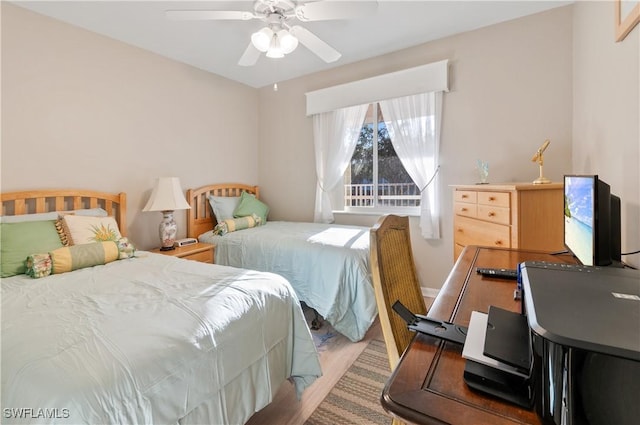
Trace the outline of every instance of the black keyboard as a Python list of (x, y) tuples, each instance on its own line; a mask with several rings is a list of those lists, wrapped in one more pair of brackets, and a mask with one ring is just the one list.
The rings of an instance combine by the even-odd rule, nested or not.
[(483, 276), (495, 278), (515, 280), (517, 279), (517, 269), (490, 268), (486, 268), (478, 267), (476, 270), (478, 274), (480, 274)]

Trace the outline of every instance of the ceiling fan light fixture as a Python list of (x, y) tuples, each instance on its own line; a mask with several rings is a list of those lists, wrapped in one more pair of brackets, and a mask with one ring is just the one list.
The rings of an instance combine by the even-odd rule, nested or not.
[(284, 57), (284, 53), (277, 35), (274, 35), (273, 39), (272, 37), (271, 43), (266, 53), (266, 56), (270, 58), (282, 58)]
[(278, 31), (277, 35), (279, 42), (281, 48), (284, 54), (288, 54), (292, 52), (297, 48), (298, 44), (298, 39), (285, 29), (281, 29), (283, 30)]
[(251, 41), (255, 48), (262, 52), (267, 52), (269, 49), (275, 34), (269, 27), (265, 27), (260, 30), (252, 34)]

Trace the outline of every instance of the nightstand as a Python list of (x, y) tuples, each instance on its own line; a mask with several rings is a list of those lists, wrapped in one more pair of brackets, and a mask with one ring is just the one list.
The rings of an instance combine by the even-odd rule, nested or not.
[(177, 247), (173, 250), (166, 251), (162, 251), (158, 248), (151, 251), (151, 252), (178, 257), (184, 259), (198, 261), (206, 263), (214, 263), (214, 253), (215, 245), (204, 243), (197, 243), (195, 244), (181, 247)]

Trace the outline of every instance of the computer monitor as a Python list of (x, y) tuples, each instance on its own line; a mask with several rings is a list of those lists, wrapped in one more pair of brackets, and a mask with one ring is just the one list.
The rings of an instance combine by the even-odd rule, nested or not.
[(564, 245), (583, 265), (594, 266), (606, 266), (620, 261), (620, 201), (618, 197), (610, 194), (610, 186), (598, 178), (598, 175), (564, 175)]

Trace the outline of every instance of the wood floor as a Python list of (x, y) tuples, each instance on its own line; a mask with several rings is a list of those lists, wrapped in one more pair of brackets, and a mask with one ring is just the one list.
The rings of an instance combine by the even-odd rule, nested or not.
[[(370, 340), (383, 337), (378, 318), (362, 340), (356, 343), (351, 342), (345, 337), (339, 334), (334, 339), (320, 355), (320, 360), (323, 376), (319, 378), (308, 388), (304, 391), (301, 400), (297, 399), (293, 385), (287, 381), (281, 386), (272, 403), (252, 416), (246, 425), (302, 425), (310, 416), (346, 371), (353, 363), (366, 347)], [(433, 298), (424, 298), (428, 308), (432, 304)]]

